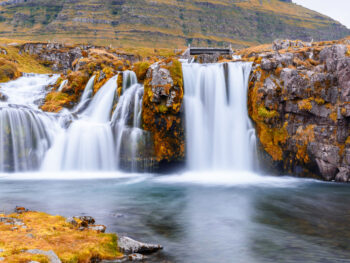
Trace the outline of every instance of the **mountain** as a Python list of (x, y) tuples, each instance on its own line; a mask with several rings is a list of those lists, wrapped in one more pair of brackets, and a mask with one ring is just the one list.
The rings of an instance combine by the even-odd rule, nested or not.
[(295, 4), (288, 0), (138, 0), (0, 0), (0, 37), (39, 41), (50, 40), (62, 42), (79, 43), (84, 42), (102, 45), (114, 45), (124, 47), (183, 47), (188, 44), (207, 46), (222, 46), (230, 44), (236, 47), (243, 47), (270, 42), (277, 38), (283, 38), (307, 40), (315, 39), (315, 41), (337, 39), (350, 35), (350, 30), (328, 17)]

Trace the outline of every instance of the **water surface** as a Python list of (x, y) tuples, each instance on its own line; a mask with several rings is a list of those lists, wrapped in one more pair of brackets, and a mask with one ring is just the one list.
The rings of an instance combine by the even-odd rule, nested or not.
[(291, 178), (262, 177), (250, 174), (215, 173), (189, 173), (182, 175), (163, 176), (109, 173), (111, 174), (65, 174), (66, 180), (62, 180), (63, 174), (47, 174), (3, 175), (0, 181), (0, 209), (10, 212), (17, 204), (32, 209), (66, 216), (81, 215), (91, 215), (100, 223), (107, 225), (109, 231), (127, 235), (142, 241), (162, 243), (164, 250), (153, 258), (153, 262), (240, 262), (244, 263), (293, 262), (350, 262), (350, 193), (348, 185), (327, 183)]

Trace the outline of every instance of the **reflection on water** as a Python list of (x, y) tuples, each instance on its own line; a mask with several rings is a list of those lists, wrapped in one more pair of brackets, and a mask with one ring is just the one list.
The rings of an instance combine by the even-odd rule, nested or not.
[[(131, 237), (144, 241), (159, 242), (166, 248), (154, 258), (154, 262), (247, 262), (251, 263), (288, 262), (350, 262), (350, 194), (348, 185), (328, 184), (319, 182), (303, 180), (276, 178), (269, 183), (262, 184), (258, 180), (256, 184), (250, 182), (225, 185), (214, 185), (184, 182), (177, 178), (145, 176), (138, 179), (134, 177), (78, 180), (12, 180), (4, 179), (0, 181), (0, 209), (11, 210), (17, 205), (22, 205), (34, 210), (39, 210), (54, 214), (69, 216), (80, 214), (88, 214), (96, 218), (98, 223), (106, 224), (110, 232), (127, 233)], [(268, 183), (270, 178), (265, 178)]]

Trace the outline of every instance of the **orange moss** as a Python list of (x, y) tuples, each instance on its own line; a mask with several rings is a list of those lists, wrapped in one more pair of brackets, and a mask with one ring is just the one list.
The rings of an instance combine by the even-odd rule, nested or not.
[(70, 108), (72, 107), (74, 102), (78, 100), (77, 99), (76, 95), (70, 95), (66, 93), (62, 92), (51, 91), (46, 97), (45, 100), (44, 105), (40, 106), (43, 111), (52, 112), (59, 112), (64, 107)]
[(59, 216), (52, 216), (44, 213), (36, 212), (27, 212), (20, 214), (15, 214), (7, 215), (7, 217), (20, 219), (24, 224), (26, 228), (19, 226), (13, 231), (13, 225), (7, 225), (0, 222), (0, 248), (5, 251), (0, 253), (0, 257), (4, 257), (6, 262), (28, 262), (34, 260), (42, 263), (49, 262), (48, 257), (26, 253), (26, 250), (33, 249), (39, 249), (45, 251), (53, 250), (63, 263), (74, 262), (89, 262), (94, 259), (109, 260), (120, 258), (122, 255), (118, 250), (116, 234), (107, 234), (99, 233), (95, 231), (86, 229), (82, 231), (78, 229), (78, 227), (66, 222), (66, 218)]
[(260, 123), (259, 124), (257, 128), (258, 134), (260, 141), (264, 147), (265, 151), (276, 161), (281, 161), (283, 158), (283, 151), (281, 146), (286, 143), (288, 136), (287, 127), (288, 123), (286, 121), (283, 126), (284, 127), (278, 128), (269, 128), (266, 124)]
[(271, 156), (273, 160), (278, 161), (283, 160), (283, 151), (282, 147), (286, 142), (289, 136), (287, 130), (287, 122), (279, 125), (275, 123), (273, 127), (269, 127), (269, 125), (265, 123), (267, 119), (272, 118), (278, 116), (278, 113), (275, 111), (268, 111), (263, 105), (263, 94), (258, 91), (262, 88), (265, 80), (268, 76), (268, 74), (259, 68), (255, 71), (260, 71), (261, 75), (260, 79), (250, 82), (249, 91), (248, 101), (249, 109), (249, 114), (255, 123), (258, 137), (265, 151)]
[(333, 111), (329, 116), (329, 118), (333, 120), (335, 122), (337, 122), (338, 118), (338, 115), (336, 111)]
[(150, 67), (150, 63), (147, 61), (143, 61), (145, 62), (137, 62), (133, 65), (134, 71), (136, 74), (137, 78), (139, 82), (143, 82), (146, 76), (148, 68)]
[(296, 134), (293, 138), (297, 141), (296, 146), (297, 144), (297, 150), (296, 159), (302, 162), (303, 163), (307, 163), (311, 160), (310, 159), (307, 153), (307, 147), (309, 143), (314, 141), (315, 139), (314, 131), (315, 125), (308, 125), (304, 130), (302, 126), (300, 126), (297, 130)]
[(0, 82), (7, 82), (11, 80), (15, 79), (21, 76), (21, 74), (15, 64), (3, 58), (0, 58)]
[(168, 69), (173, 80), (173, 86), (168, 85), (163, 87), (164, 91), (168, 95), (172, 92), (176, 93), (172, 107), (167, 107), (165, 102), (155, 103), (153, 97), (153, 93), (151, 84), (151, 79), (145, 79), (144, 85), (143, 109), (142, 116), (144, 129), (149, 131), (152, 133), (154, 141), (155, 154), (157, 161), (165, 160), (169, 161), (183, 159), (185, 154), (184, 137), (184, 133), (182, 125), (182, 119), (180, 115), (180, 109), (183, 97), (182, 66), (180, 62), (175, 59), (172, 58), (164, 60), (159, 63), (161, 67)]
[(311, 98), (307, 98), (309, 99), (305, 99), (298, 102), (298, 108), (301, 110), (310, 111), (312, 108)]

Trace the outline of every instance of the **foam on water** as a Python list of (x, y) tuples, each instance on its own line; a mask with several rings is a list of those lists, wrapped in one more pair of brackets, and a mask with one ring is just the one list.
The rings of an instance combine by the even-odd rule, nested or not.
[(231, 187), (236, 186), (273, 187), (293, 187), (297, 186), (306, 182), (317, 182), (316, 180), (308, 179), (303, 179), (292, 177), (285, 176), (281, 177), (271, 176), (264, 176), (257, 174), (253, 172), (245, 171), (235, 171), (237, 172), (229, 171), (191, 171), (180, 174), (161, 176), (154, 178), (155, 182), (170, 184), (177, 184), (196, 185), (216, 187), (216, 186)]

